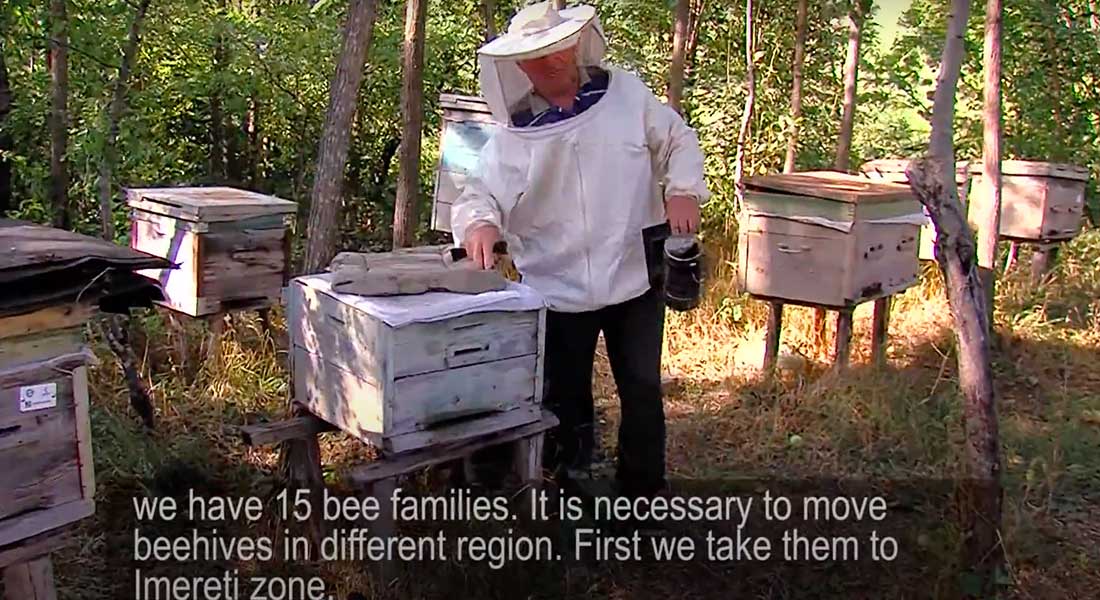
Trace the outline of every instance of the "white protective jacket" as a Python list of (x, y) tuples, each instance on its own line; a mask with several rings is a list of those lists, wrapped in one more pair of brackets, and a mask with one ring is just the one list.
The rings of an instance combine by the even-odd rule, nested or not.
[[(629, 300), (642, 294), (651, 286), (642, 229), (666, 222), (663, 197), (686, 194), (704, 203), (710, 196), (703, 177), (703, 158), (696, 135), (676, 112), (658, 100), (637, 76), (617, 68), (607, 68), (610, 74), (609, 89), (602, 99), (583, 113), (560, 122), (531, 128), (511, 127), (509, 113), (530, 90), (513, 87), (502, 94), (501, 80), (517, 81), (515, 63), (496, 58), (481, 57), (482, 91), (500, 126), (482, 150), (477, 166), (452, 208), (452, 230), (459, 245), (471, 224), (489, 223), (499, 227), (524, 282), (545, 296), (552, 310), (567, 312), (590, 311)], [(582, 40), (581, 65), (599, 64), (602, 57), (602, 35), (597, 22), (581, 34), (600, 38)], [(650, 255), (650, 262), (664, 258)]]

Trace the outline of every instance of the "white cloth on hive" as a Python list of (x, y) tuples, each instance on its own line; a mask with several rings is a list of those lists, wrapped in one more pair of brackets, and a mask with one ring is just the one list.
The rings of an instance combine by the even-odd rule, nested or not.
[(414, 295), (374, 297), (345, 294), (333, 291), (328, 277), (323, 274), (301, 278), (309, 285), (394, 327), (400, 327), (414, 323), (439, 321), (473, 313), (495, 311), (524, 311), (537, 310), (547, 306), (545, 298), (529, 286), (511, 282), (505, 290), (474, 294), (467, 294), (444, 292), (432, 292)]

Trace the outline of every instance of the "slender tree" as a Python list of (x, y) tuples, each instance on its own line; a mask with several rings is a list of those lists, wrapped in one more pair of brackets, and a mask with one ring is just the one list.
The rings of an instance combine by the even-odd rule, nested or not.
[(937, 260), (944, 277), (958, 345), (959, 386), (964, 398), (965, 462), (968, 473), (962, 489), (965, 509), (966, 562), (979, 574), (984, 586), (980, 597), (991, 597), (996, 580), (995, 575), (1003, 560), (999, 531), (1001, 520), (1002, 494), (1000, 476), (999, 438), (984, 291), (976, 262), (976, 243), (957, 195), (953, 141), (954, 98), (964, 52), (963, 40), (970, 9), (969, 0), (952, 0), (947, 32), (933, 103), (932, 128), (928, 157), (911, 163), (907, 175), (915, 195), (927, 209), (937, 231)]
[(376, 13), (376, 0), (350, 0), (343, 35), (343, 44), (330, 88), (330, 97), (318, 153), (318, 160), (312, 192), (304, 269), (309, 273), (322, 271), (335, 254), (336, 248), (338, 211), (342, 198), (344, 175), (351, 135), (351, 127), (367, 54), (371, 41)]
[(858, 69), (860, 60), (862, 31), (865, 18), (870, 6), (869, 0), (853, 0), (848, 13), (848, 48), (844, 68), (844, 97), (841, 122), (839, 131), (834, 169), (838, 171), (847, 172), (849, 168), (852, 136), (857, 98)]
[(482, 0), (480, 5), (485, 27), (485, 43), (489, 42), (497, 36), (497, 32), (495, 18), (496, 9), (494, 0)]
[(49, 45), (49, 59), (51, 107), (48, 120), (51, 144), (50, 192), (49, 194), (53, 226), (69, 230), (71, 226), (71, 218), (68, 195), (69, 178), (67, 160), (68, 126), (68, 31), (67, 0), (50, 0), (50, 12), (51, 34)]
[(802, 102), (803, 72), (807, 26), (808, 0), (798, 0), (794, 57), (792, 67), (791, 114), (791, 129), (789, 137), (783, 172), (790, 173), (794, 171), (797, 153), (799, 131), (802, 112)]
[(744, 169), (746, 146), (750, 127), (754, 112), (756, 91), (755, 72), (755, 53), (753, 15), (753, 0), (746, 0), (745, 29), (746, 84), (747, 91), (738, 138), (735, 162), (735, 191), (736, 207), (739, 212), (743, 204), (745, 187), (744, 182)]
[(3, 216), (11, 207), (11, 180), (12, 174), (10, 161), (6, 155), (13, 149), (13, 142), (7, 120), (11, 110), (12, 102), (12, 96), (4, 56), (5, 52), (4, 37), (0, 35), (0, 216)]
[(120, 121), (125, 108), (127, 87), (139, 42), (140, 29), (151, 0), (141, 0), (137, 7), (132, 21), (107, 112), (107, 135), (100, 161), (97, 183), (102, 224), (102, 236), (109, 241), (114, 239), (113, 213), (111, 183), (112, 174), (117, 157), (116, 143), (119, 132)]
[(421, 132), (423, 124), (423, 62), (427, 0), (406, 0), (405, 38), (403, 52), (403, 81), (401, 97), (402, 125), (402, 139), (399, 151), (399, 171), (393, 229), (393, 244), (395, 248), (410, 246), (414, 240), (419, 194), (419, 175), (421, 151)]
[(682, 113), (682, 101), (684, 84), (686, 52), (691, 14), (690, 0), (677, 0), (675, 9), (672, 54), (667, 89), (668, 105), (679, 113)]
[(985, 214), (979, 231), (978, 244), (978, 257), (983, 277), (983, 286), (986, 292), (987, 324), (992, 328), (996, 278), (996, 264), (1000, 222), (1002, 187), (1001, 161), (1002, 157), (1001, 76), (1001, 48), (1003, 9), (1002, 0), (986, 0), (984, 54), (983, 161), (982, 178)]
[(559, 10), (564, 9), (566, 6), (566, 0), (553, 0), (554, 6), (556, 8)]

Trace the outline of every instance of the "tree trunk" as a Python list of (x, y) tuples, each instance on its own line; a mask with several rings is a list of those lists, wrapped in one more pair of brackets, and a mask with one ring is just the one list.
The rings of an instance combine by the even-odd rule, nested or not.
[(798, 0), (795, 46), (795, 51), (792, 69), (793, 73), (791, 97), (791, 117), (792, 123), (788, 143), (783, 172), (788, 173), (794, 172), (798, 145), (798, 139), (802, 110), (803, 70), (807, 24), (808, 0)]
[(858, 70), (860, 59), (860, 48), (863, 22), (865, 14), (865, 0), (853, 0), (848, 16), (849, 36), (847, 54), (844, 69), (844, 96), (842, 116), (838, 138), (834, 170), (845, 172), (849, 171), (851, 145), (857, 97)]
[(999, 234), (1002, 188), (1001, 162), (1002, 156), (1001, 91), (1001, 36), (1003, 13), (1002, 0), (986, 0), (984, 54), (983, 161), (983, 172), (982, 176), (985, 214), (980, 228), (978, 242), (978, 259), (986, 295), (987, 323), (992, 329), (996, 279), (997, 246)]
[(342, 50), (330, 88), (330, 98), (318, 153), (318, 162), (312, 191), (304, 269), (308, 273), (320, 272), (335, 255), (337, 235), (337, 212), (342, 199), (342, 185), (357, 97), (363, 75), (364, 64), (371, 41), (376, 13), (376, 0), (350, 0), (345, 26)]
[(566, 4), (566, 0), (553, 0), (554, 2), (554, 7), (559, 10), (564, 9)]
[(421, 132), (423, 124), (423, 64), (426, 12), (427, 0), (406, 0), (405, 38), (403, 52), (403, 81), (401, 97), (402, 123), (402, 139), (399, 151), (399, 170), (393, 230), (393, 246), (397, 248), (411, 246), (414, 239), (417, 221), (417, 207), (419, 195), (419, 176), (421, 149)]
[(6, 154), (13, 149), (13, 142), (7, 120), (12, 104), (12, 95), (9, 83), (4, 56), (6, 51), (3, 36), (0, 36), (0, 217), (4, 216), (12, 207), (11, 188), (11, 164)]
[(675, 11), (672, 54), (668, 80), (667, 95), (669, 106), (682, 115), (682, 100), (684, 83), (686, 46), (688, 35), (690, 12), (689, 0), (677, 0)]
[(1004, 557), (999, 541), (1002, 494), (1001, 490), (998, 430), (984, 293), (976, 262), (976, 244), (957, 195), (953, 141), (954, 98), (964, 52), (963, 39), (969, 14), (969, 0), (953, 0), (934, 101), (929, 157), (912, 163), (907, 172), (911, 188), (928, 211), (937, 231), (937, 259), (945, 280), (958, 344), (959, 385), (964, 398), (965, 459), (969, 476), (962, 487), (964, 505), (967, 564), (978, 573), (983, 583), (982, 597), (992, 597), (997, 571)]
[(50, 201), (53, 226), (64, 229), (71, 228), (71, 217), (68, 196), (67, 134), (68, 122), (67, 97), (68, 91), (68, 22), (66, 6), (67, 0), (51, 0), (50, 7), (51, 35), (49, 50), (51, 85), (51, 109), (49, 115), (49, 126), (51, 142)]
[(1095, 0), (1089, 0), (1090, 22), (1092, 30), (1100, 37), (1100, 3)]
[[(221, 30), (222, 25), (218, 24), (213, 53), (213, 70), (215, 77), (215, 83), (210, 98), (210, 131), (211, 141), (210, 164), (208, 171), (211, 180), (220, 183), (225, 181), (227, 172), (226, 165), (226, 132), (222, 93), (223, 91), (219, 76), (225, 69), (225, 64), (227, 60), (227, 53), (224, 34)], [(220, 0), (221, 15), (225, 12), (225, 0)]]
[(102, 236), (109, 241), (113, 241), (115, 236), (113, 218), (111, 183), (112, 174), (117, 155), (115, 146), (119, 131), (119, 123), (124, 109), (129, 76), (134, 62), (139, 41), (140, 29), (151, 0), (142, 0), (136, 9), (135, 15), (130, 27), (128, 37), (107, 114), (107, 136), (100, 161), (97, 185), (102, 223)]
[(738, 138), (735, 162), (735, 191), (736, 209), (739, 215), (743, 203), (745, 187), (744, 182), (744, 168), (747, 139), (754, 111), (756, 88), (755, 83), (753, 9), (753, 0), (746, 0), (745, 27), (745, 44), (747, 93)]
[(495, 19), (495, 4), (494, 0), (481, 0), (481, 9), (485, 27), (485, 34), (484, 41), (487, 43), (496, 37), (497, 33)]

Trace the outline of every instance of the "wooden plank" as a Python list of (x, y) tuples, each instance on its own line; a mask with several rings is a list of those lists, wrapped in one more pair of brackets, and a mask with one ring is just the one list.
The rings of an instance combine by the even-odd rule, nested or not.
[[(1054, 177), (1087, 182), (1090, 176), (1088, 169), (1076, 165), (1036, 161), (1004, 160), (1001, 164), (1002, 174), (1006, 176), (1027, 176)], [(980, 162), (976, 162), (971, 167), (971, 173), (982, 174), (985, 166)]]
[(535, 390), (534, 395), (535, 403), (541, 405), (543, 401), (544, 397), (545, 357), (545, 343), (546, 331), (547, 309), (542, 307), (539, 312), (537, 350), (538, 354), (537, 359), (535, 377)]
[(78, 455), (82, 493), (83, 498), (95, 498), (95, 488), (94, 465), (92, 450), (92, 441), (90, 427), (90, 400), (86, 367), (79, 367), (73, 371), (73, 392), (75, 405), (74, 409)]
[(317, 416), (366, 443), (379, 444), (384, 430), (383, 390), (377, 385), (356, 373), (337, 366), (317, 355), (295, 345), (292, 351), (292, 368), (295, 399)]
[(73, 328), (82, 326), (93, 317), (96, 311), (92, 306), (81, 304), (69, 304), (67, 305), (47, 308), (24, 314), (0, 319), (0, 339), (5, 339), (47, 331)]
[(129, 206), (147, 211), (194, 221), (223, 221), (274, 214), (292, 214), (297, 212), (297, 203), (271, 196), (245, 190), (221, 186), (204, 187), (156, 188), (133, 188), (126, 190)]
[(238, 429), (244, 444), (251, 446), (263, 446), (282, 442), (287, 440), (312, 436), (322, 432), (338, 431), (337, 427), (311, 414), (305, 414), (298, 416), (270, 423), (243, 426)]
[(289, 285), (287, 320), (288, 333), (293, 344), (301, 347), (311, 354), (322, 356), (334, 365), (352, 372), (379, 388), (386, 379), (383, 370), (386, 354), (389, 350), (386, 345), (390, 329), (382, 323), (348, 305), (341, 302), (332, 295), (306, 284), (300, 279), (296, 279)]
[(749, 232), (747, 236), (748, 250), (745, 278), (746, 290), (749, 294), (816, 303), (822, 305), (843, 305), (847, 300), (845, 285), (845, 272), (853, 266), (842, 258), (849, 254), (850, 246), (844, 239), (809, 238), (771, 233)]
[(769, 302), (769, 310), (765, 341), (765, 353), (763, 363), (763, 370), (769, 372), (774, 368), (777, 362), (780, 345), (783, 312), (784, 306), (781, 302)]
[(84, 499), (45, 510), (31, 512), (22, 515), (17, 519), (8, 519), (0, 521), (0, 547), (8, 545), (43, 533), (50, 530), (79, 521), (94, 514), (95, 508), (94, 500)]
[(872, 358), (876, 365), (882, 366), (886, 364), (886, 351), (888, 339), (888, 327), (891, 297), (886, 297), (875, 300), (874, 309), (871, 346), (872, 348)]
[[(89, 350), (57, 356), (46, 360), (29, 363), (0, 371), (0, 393), (9, 393), (13, 387), (68, 379), (67, 375), (74, 369), (98, 361)], [(6, 414), (5, 407), (0, 406), (0, 419)], [(63, 378), (58, 375), (63, 374), (67, 376)]]
[(375, 481), (408, 473), (427, 467), (466, 457), (481, 449), (514, 441), (542, 433), (558, 425), (558, 420), (549, 410), (542, 410), (533, 422), (505, 429), (500, 429), (466, 438), (442, 441), (438, 444), (419, 450), (395, 454), (363, 466), (350, 469), (345, 475), (348, 480), (358, 486), (366, 486)]
[(78, 461), (78, 445), (74, 432), (76, 427), (74, 415), (70, 410), (47, 415), (31, 416), (15, 422), (7, 421), (0, 430), (11, 432), (0, 438), (5, 445), (0, 451), (0, 459), (6, 466), (0, 473), (0, 519), (20, 519), (23, 513), (55, 507), (83, 499), (80, 465)]
[(395, 399), (385, 410), (393, 410), (393, 429), (385, 432), (386, 437), (431, 427), (443, 422), (485, 413), (502, 412), (539, 402), (534, 395), (537, 356), (529, 355), (489, 363), (485, 363), (397, 379), (395, 383)]
[(0, 549), (0, 569), (19, 563), (27, 562), (73, 544), (76, 540), (71, 534), (70, 530), (66, 528), (52, 530), (43, 534), (26, 539), (9, 546)]
[[(397, 482), (395, 477), (390, 477), (375, 480), (368, 485), (369, 492), (378, 502), (380, 508), (378, 516), (370, 527), (371, 534), (377, 538), (387, 540), (396, 535), (396, 528), (394, 514), (393, 497)], [(381, 560), (375, 566), (379, 580), (384, 583), (381, 587), (386, 588), (391, 580), (396, 569), (396, 564), (391, 560)]]
[(398, 378), (475, 364), (538, 353), (538, 331), (539, 315), (538, 311), (516, 312), (498, 312), (473, 313), (454, 319), (429, 323), (416, 323), (394, 330), (395, 354), (402, 359), (395, 363), (394, 376)]
[(56, 600), (56, 590), (54, 582), (52, 563), (49, 557), (40, 557), (30, 561), (4, 568), (5, 597), (9, 600)]
[[(311, 497), (315, 499), (320, 498), (325, 486), (322, 469), (319, 442), (316, 436), (308, 436), (286, 440), (281, 447), (280, 466), (284, 482), (289, 489), (308, 489)], [(315, 549), (319, 547), (329, 531), (329, 524), (318, 509), (310, 512), (308, 523)], [(308, 415), (306, 410), (289, 399), (292, 416), (296, 417)]]
[(514, 467), (516, 476), (523, 484), (535, 489), (540, 487), (542, 479), (542, 460), (544, 441), (544, 434), (538, 434), (517, 440), (514, 444)]
[(6, 339), (0, 346), (0, 369), (7, 369), (14, 366), (44, 360), (55, 356), (74, 353), (79, 351), (83, 345), (83, 326), (64, 329), (54, 329)]
[(747, 178), (746, 188), (777, 191), (849, 203), (884, 202), (904, 200), (915, 200), (909, 188), (903, 185), (869, 179), (864, 177), (829, 171), (811, 172), (769, 175)]
[(382, 445), (383, 451), (389, 453), (403, 453), (419, 449), (460, 442), (539, 420), (539, 409), (535, 404), (488, 416), (459, 422), (455, 424), (427, 430), (419, 430), (384, 439)]
[(853, 323), (853, 309), (843, 309), (838, 311), (834, 369), (839, 370), (847, 368), (850, 358), (850, 352)]

